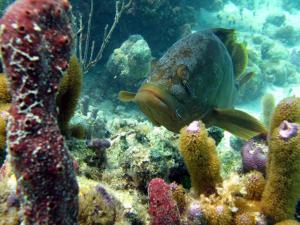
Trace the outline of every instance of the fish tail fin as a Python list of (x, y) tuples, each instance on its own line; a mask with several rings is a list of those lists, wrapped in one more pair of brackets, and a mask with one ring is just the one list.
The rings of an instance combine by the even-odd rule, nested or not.
[(266, 133), (267, 131), (264, 125), (258, 120), (252, 116), (242, 111), (233, 109), (214, 109), (213, 113), (212, 114), (213, 121), (213, 125), (217, 126), (226, 130), (235, 135), (247, 140), (257, 135), (262, 133)]
[(246, 46), (242, 43), (238, 43), (237, 40), (236, 36), (236, 32), (234, 29), (216, 28), (212, 30), (215, 35), (219, 37), (219, 39), (223, 42), (227, 49), (232, 59), (234, 71), (236, 78), (240, 77), (245, 71), (246, 67), (248, 63), (248, 52)]

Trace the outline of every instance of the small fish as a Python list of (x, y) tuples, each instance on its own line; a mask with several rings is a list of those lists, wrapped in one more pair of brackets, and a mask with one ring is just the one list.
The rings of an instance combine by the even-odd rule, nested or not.
[(248, 139), (260, 133), (265, 133), (266, 129), (259, 121), (247, 113), (234, 109), (234, 103), (239, 86), (242, 85), (253, 76), (253, 73), (244, 74), (246, 66), (248, 62), (248, 54), (246, 49), (243, 44), (236, 42), (236, 35), (234, 30), (230, 29), (217, 28), (194, 33), (181, 39), (171, 46), (158, 62), (157, 61), (153, 67), (149, 76), (139, 89), (136, 94), (124, 91), (119, 92), (119, 99), (126, 102), (131, 101), (136, 103), (144, 114), (157, 126), (165, 126), (169, 131), (178, 132), (184, 126), (195, 120), (202, 120), (208, 126), (218, 126), (244, 139)]

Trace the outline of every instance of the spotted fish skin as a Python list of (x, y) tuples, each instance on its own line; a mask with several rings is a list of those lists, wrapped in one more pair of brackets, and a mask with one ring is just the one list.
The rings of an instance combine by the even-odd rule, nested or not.
[[(174, 123), (178, 122), (178, 126), (174, 126), (176, 131), (180, 127), (196, 119), (204, 119), (207, 114), (215, 107), (226, 108), (232, 108), (236, 93), (235, 78), (233, 71), (232, 60), (225, 46), (219, 38), (211, 31), (205, 31), (194, 33), (176, 42), (163, 56), (158, 62), (145, 83), (160, 87), (170, 94), (173, 98), (175, 107), (173, 111), (176, 115)], [(143, 91), (143, 86), (139, 89)], [(170, 130), (173, 128), (166, 127)]]

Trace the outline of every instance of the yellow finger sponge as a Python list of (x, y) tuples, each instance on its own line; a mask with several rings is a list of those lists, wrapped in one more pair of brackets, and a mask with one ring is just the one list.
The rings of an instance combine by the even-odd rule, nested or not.
[(282, 121), (286, 120), (291, 122), (300, 123), (300, 98), (298, 97), (288, 97), (279, 102), (274, 111), (272, 116), (270, 128), (270, 134), (272, 134), (274, 129), (278, 127), (281, 123)]
[(11, 95), (9, 94), (8, 81), (6, 75), (4, 73), (0, 73), (0, 103), (7, 103), (11, 102)]
[(215, 141), (209, 137), (204, 124), (200, 121), (193, 121), (190, 125), (185, 127), (181, 129), (179, 141), (179, 148), (180, 152), (183, 157), (185, 163), (191, 178), (191, 183), (196, 195), (204, 194), (208, 195), (215, 192), (216, 184), (222, 181), (220, 174), (220, 162), (216, 150)]
[(274, 224), (277, 225), (300, 225), (300, 223), (298, 221), (294, 220), (285, 220), (283, 221), (282, 221), (278, 223)]
[(58, 119), (58, 123), (61, 131), (64, 136), (68, 133), (68, 128), (69, 122), (72, 117), (74, 113), (80, 96), (82, 83), (82, 76), (83, 76), (82, 72), (81, 67), (76, 56), (71, 56), (69, 67), (66, 73), (62, 79), (60, 83), (59, 90), (57, 97), (57, 107), (59, 108)]
[(269, 140), (269, 151), (267, 169), (267, 182), (262, 197), (261, 204), (263, 213), (274, 223), (284, 220), (293, 218), (298, 198), (300, 195), (300, 135), (299, 124), (290, 122), (285, 120), (276, 128), (274, 128)]

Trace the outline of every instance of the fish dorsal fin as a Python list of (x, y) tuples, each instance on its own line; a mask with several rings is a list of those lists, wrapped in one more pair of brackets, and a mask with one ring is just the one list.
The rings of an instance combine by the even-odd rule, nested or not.
[(238, 79), (238, 83), (239, 87), (244, 85), (246, 83), (251, 79), (252, 79), (252, 78), (255, 74), (253, 71), (248, 73), (247, 73), (242, 76)]
[(232, 59), (235, 77), (238, 78), (242, 74), (245, 72), (246, 67), (248, 63), (248, 52), (244, 44), (240, 43), (237, 42), (236, 37), (236, 33), (234, 29), (215, 28), (212, 31), (215, 35), (219, 37), (219, 39), (223, 42), (227, 49)]
[(123, 102), (127, 102), (134, 101), (136, 94), (132, 92), (124, 91), (120, 91), (118, 95), (118, 99)]
[(240, 43), (233, 43), (232, 46), (231, 51), (231, 53), (229, 49), (229, 52), (231, 56), (234, 68), (234, 73), (236, 77), (237, 78), (238, 78), (244, 73), (248, 63), (248, 53), (247, 49), (244, 44)]
[(231, 109), (221, 109), (215, 108), (217, 109), (214, 109), (210, 116), (211, 117), (212, 125), (214, 125), (224, 129), (235, 135), (247, 140), (257, 135), (262, 133), (266, 133), (267, 131), (263, 124), (258, 120), (245, 112), (239, 110)]

